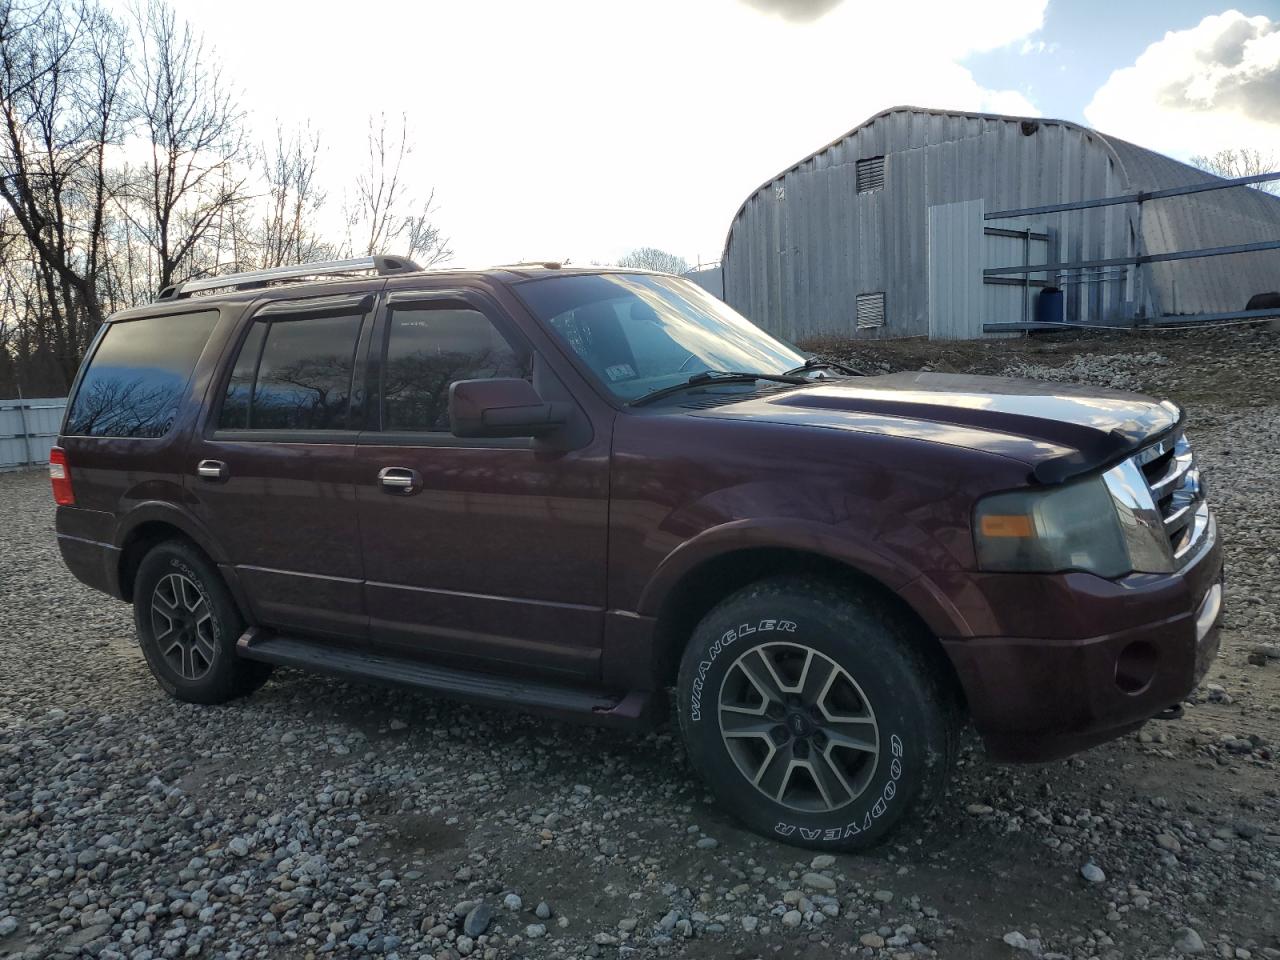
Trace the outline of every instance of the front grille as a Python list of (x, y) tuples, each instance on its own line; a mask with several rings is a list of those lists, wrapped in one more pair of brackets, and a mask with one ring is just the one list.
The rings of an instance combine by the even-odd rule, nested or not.
[(1175, 563), (1182, 565), (1190, 559), (1207, 532), (1210, 516), (1203, 483), (1190, 444), (1185, 435), (1179, 433), (1139, 452), (1134, 459), (1143, 474), (1170, 541)]

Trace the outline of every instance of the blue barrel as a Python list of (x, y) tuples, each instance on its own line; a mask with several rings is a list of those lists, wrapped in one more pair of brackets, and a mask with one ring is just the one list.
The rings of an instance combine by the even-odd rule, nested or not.
[(1060, 288), (1049, 286), (1040, 289), (1036, 300), (1035, 311), (1035, 321), (1045, 323), (1064, 323), (1064, 294)]

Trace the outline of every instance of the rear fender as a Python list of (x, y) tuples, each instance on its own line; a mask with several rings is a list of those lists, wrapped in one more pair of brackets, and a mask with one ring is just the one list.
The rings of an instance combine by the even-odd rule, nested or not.
[(173, 528), (191, 541), (217, 565), (238, 607), (248, 622), (253, 623), (252, 607), (231, 561), (219, 541), (200, 520), (174, 503), (163, 501), (143, 501), (128, 512), (117, 527), (114, 546), (120, 551), (113, 593), (127, 600), (122, 569), (126, 556), (125, 549), (144, 524), (157, 523)]

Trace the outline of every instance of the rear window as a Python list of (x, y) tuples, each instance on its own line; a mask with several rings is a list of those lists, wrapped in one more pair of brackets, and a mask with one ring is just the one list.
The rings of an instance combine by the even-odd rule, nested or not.
[(217, 321), (217, 310), (151, 317), (109, 323), (83, 375), (63, 430), (66, 435), (111, 437), (156, 438), (164, 436), (172, 426), (197, 361)]
[(262, 317), (255, 321), (243, 344), (231, 374), (218, 423), (219, 429), (264, 430), (344, 430), (348, 428), (355, 354), (363, 317), (361, 313), (320, 316)]

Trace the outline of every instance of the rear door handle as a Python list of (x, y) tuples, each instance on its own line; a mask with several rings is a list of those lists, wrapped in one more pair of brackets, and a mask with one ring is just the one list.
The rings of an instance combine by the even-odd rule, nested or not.
[(421, 476), (416, 470), (402, 467), (385, 467), (378, 472), (378, 478), (384, 492), (408, 496), (420, 492), (422, 485)]
[(197, 475), (202, 479), (210, 481), (219, 481), (224, 480), (230, 475), (227, 463), (217, 460), (206, 459), (199, 462), (196, 471)]

